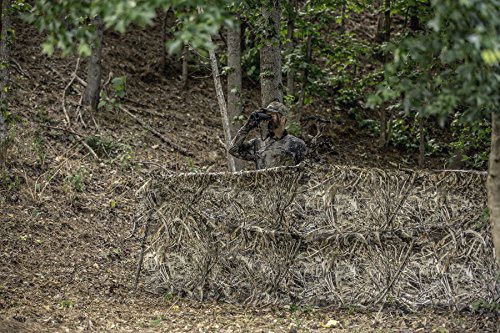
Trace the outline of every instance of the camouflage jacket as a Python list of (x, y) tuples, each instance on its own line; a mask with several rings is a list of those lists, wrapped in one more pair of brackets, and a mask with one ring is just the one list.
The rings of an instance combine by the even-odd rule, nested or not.
[(229, 149), (229, 153), (235, 157), (243, 160), (254, 161), (256, 165), (256, 169), (262, 169), (281, 166), (293, 166), (298, 164), (304, 160), (306, 154), (307, 148), (304, 141), (292, 135), (286, 134), (280, 139), (276, 139), (269, 137), (264, 140), (258, 138), (245, 142), (247, 136), (251, 129), (250, 126), (244, 125), (238, 132), (236, 136), (233, 140)]

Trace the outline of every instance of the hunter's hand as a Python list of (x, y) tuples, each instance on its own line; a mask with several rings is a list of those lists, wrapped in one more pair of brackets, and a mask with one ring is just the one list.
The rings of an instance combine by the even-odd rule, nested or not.
[(247, 124), (250, 128), (251, 129), (252, 129), (258, 126), (258, 124), (262, 121), (271, 119), (271, 116), (268, 115), (262, 112), (253, 112), (249, 117)]

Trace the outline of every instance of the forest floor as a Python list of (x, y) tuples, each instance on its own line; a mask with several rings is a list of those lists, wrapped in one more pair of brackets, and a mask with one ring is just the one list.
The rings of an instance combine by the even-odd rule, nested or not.
[[(14, 138), (0, 182), (0, 332), (69, 332), (84, 331), (107, 332), (332, 332), (497, 332), (499, 325), (498, 313), (454, 312), (432, 309), (410, 314), (392, 310), (369, 311), (357, 309), (320, 309), (290, 306), (244, 307), (221, 303), (203, 303), (148, 293), (139, 286), (139, 292), (132, 292), (136, 265), (140, 246), (141, 230), (132, 235), (134, 212), (137, 206), (135, 192), (154, 169), (163, 168), (176, 171), (207, 170), (225, 170), (222, 128), (212, 80), (207, 70), (192, 72), (186, 88), (178, 81), (179, 63), (172, 58), (166, 76), (161, 73), (161, 43), (159, 27), (151, 29), (134, 29), (125, 36), (106, 32), (104, 46), (104, 73), (127, 76), (126, 97), (123, 107), (189, 153), (186, 157), (148, 131), (132, 117), (120, 110), (83, 115), (84, 125), (74, 113), (83, 87), (78, 78), (66, 92), (65, 105), (71, 120), (71, 130), (64, 126), (63, 93), (75, 70), (76, 57), (47, 57), (40, 54), (41, 35), (17, 21), (17, 38), (13, 53), (13, 86), (10, 108), (16, 119)], [(417, 166), (416, 152), (405, 152), (392, 148), (381, 151), (376, 144), (376, 138), (341, 110), (331, 112), (326, 99), (307, 107), (304, 114), (311, 119), (303, 127), (303, 137), (309, 143), (322, 127), (314, 160), (322, 164), (336, 163), (386, 168)], [(258, 107), (259, 94), (257, 86), (246, 82), (244, 107), (247, 114)], [(427, 168), (443, 168), (446, 160), (442, 158), (427, 159)], [(79, 78), (85, 78), (85, 60), (77, 72)], [(93, 148), (95, 157), (82, 142)]]

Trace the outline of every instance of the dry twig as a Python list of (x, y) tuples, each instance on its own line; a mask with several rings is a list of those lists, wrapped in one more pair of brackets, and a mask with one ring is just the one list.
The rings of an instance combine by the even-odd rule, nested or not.
[(140, 118), (129, 111), (129, 110), (122, 106), (120, 106), (120, 110), (121, 110), (131, 117), (144, 127), (146, 129), (159, 138), (164, 142), (177, 151), (183, 155), (188, 156), (193, 156), (193, 154), (188, 151), (184, 148), (177, 145), (167, 138), (162, 134), (150, 126), (144, 121)]
[(63, 91), (62, 98), (62, 108), (66, 119), (67, 125), (67, 126), (71, 126), (70, 118), (66, 109), (66, 95), (67, 91), (71, 86), (75, 80), (80, 63), (80, 56), (77, 60), (76, 64), (75, 69), (71, 78), (71, 79), (66, 86)]

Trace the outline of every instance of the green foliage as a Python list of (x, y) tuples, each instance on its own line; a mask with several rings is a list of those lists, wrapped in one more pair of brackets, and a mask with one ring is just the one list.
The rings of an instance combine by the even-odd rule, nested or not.
[(486, 206), (478, 220), (474, 226), (475, 230), (478, 231), (479, 231), (484, 228), (488, 228), (490, 224), (489, 221), (490, 216), (489, 211), (489, 210)]
[(176, 32), (175, 39), (169, 42), (168, 48), (171, 53), (178, 52), (184, 44), (189, 43), (193, 48), (203, 49), (214, 48), (209, 36), (216, 34), (221, 24), (231, 24), (225, 12), (226, 0), (213, 0), (209, 1), (189, 0), (184, 1), (144, 0), (131, 1), (115, 0), (103, 0), (83, 1), (61, 0), (56, 2), (48, 0), (36, 0), (33, 9), (24, 16), (27, 21), (36, 25), (39, 29), (48, 35), (42, 46), (43, 52), (50, 55), (57, 49), (61, 49), (63, 56), (75, 51), (82, 55), (89, 55), (90, 45), (94, 42), (95, 36), (94, 32), (95, 28), (91, 20), (98, 16), (102, 18), (106, 28), (122, 33), (132, 24), (136, 24), (142, 27), (152, 24), (158, 10), (163, 11), (174, 8), (178, 14), (181, 29)]
[(116, 200), (112, 199), (110, 199), (109, 202), (110, 208), (117, 208), (118, 204), (117, 204)]
[(171, 293), (166, 291), (163, 295), (163, 299), (166, 303), (170, 303), (174, 298), (174, 297)]
[(60, 302), (59, 307), (62, 308), (71, 308), (75, 307), (75, 302), (71, 300), (64, 300)]
[(289, 123), (286, 128), (289, 134), (299, 137), (301, 136), (302, 130), (300, 123), (295, 121), (293, 121)]
[(161, 315), (156, 318), (158, 319), (156, 319), (151, 322), (151, 326), (154, 327), (155, 327), (159, 325), (168, 318), (165, 317), (167, 316)]
[(119, 76), (121, 77), (116, 77), (112, 79), (111, 83), (113, 88), (113, 90), (118, 97), (120, 98), (124, 98), (125, 96), (125, 91), (126, 77), (124, 76)]
[(0, 189), (5, 191), (10, 192), (19, 188), (21, 184), (22, 180), (18, 175), (14, 176), (10, 174), (5, 170), (0, 169)]
[(247, 47), (243, 51), (241, 60), (242, 64), (242, 68), (245, 72), (246, 75), (254, 80), (259, 80), (260, 74), (260, 70), (259, 63), (260, 59), (259, 57), (260, 55), (258, 47), (252, 46), (253, 42), (251, 41), (253, 36), (249, 31), (246, 31), (245, 38)]
[(189, 172), (195, 173), (199, 172), (199, 171), (198, 167), (194, 164), (194, 161), (190, 158), (189, 157), (188, 164), (188, 168)]
[(121, 105), (121, 103), (125, 97), (126, 93), (125, 89), (126, 85), (126, 76), (120, 76), (112, 79), (110, 89), (102, 89), (100, 93), (100, 100), (98, 105), (98, 109), (103, 109), (109, 112), (114, 111), (112, 110), (118, 111)]
[(428, 23), (430, 30), (403, 38), (387, 49), (395, 54), (393, 62), (386, 67), (386, 77), (377, 94), (377, 98), (369, 99), (372, 104), (388, 100), (403, 98), (402, 106), (405, 112), (415, 109), (422, 113), (439, 117), (441, 124), (445, 123), (447, 115), (453, 113), (461, 106), (464, 110), (463, 115), (467, 121), (488, 118), (491, 112), (500, 112), (500, 64), (493, 55), (500, 51), (500, 15), (498, 15), (500, 0), (469, 0), (465, 1), (447, 0), (432, 0), (432, 18)]
[(32, 6), (24, 0), (15, 0), (11, 2), (11, 11), (14, 13), (20, 13), (27, 12), (32, 9)]
[(474, 312), (478, 313), (491, 312), (495, 312), (500, 310), (500, 303), (496, 302), (489, 302), (483, 299), (478, 299), (470, 305), (471, 310)]
[(81, 193), (84, 191), (85, 187), (83, 183), (83, 170), (79, 169), (74, 175), (68, 176), (65, 179), (66, 190), (72, 192), (70, 191), (75, 191)]
[(85, 142), (100, 158), (104, 158), (112, 163), (117, 162), (122, 169), (128, 168), (134, 160), (135, 154), (133, 148), (129, 145), (121, 143), (116, 142), (110, 138), (98, 136), (90, 136), (85, 138)]
[(461, 154), (460, 158), (464, 162), (466, 166), (477, 169), (483, 169), (487, 167), (490, 149), (491, 135), (491, 122), (484, 120), (479, 120), (468, 122), (462, 118), (460, 113), (457, 113), (454, 118), (451, 124), (451, 128), (454, 141), (450, 143), (450, 150), (453, 152), (460, 152)]
[[(403, 116), (400, 118), (396, 118), (388, 123), (390, 136), (389, 141), (393, 146), (408, 150), (417, 150), (419, 147), (420, 134), (419, 129), (419, 121), (418, 116), (410, 117)], [(437, 143), (435, 139), (428, 139), (427, 130), (424, 130), (425, 150), (428, 156), (441, 152), (441, 148)]]
[(46, 155), (46, 140), (42, 132), (37, 132), (35, 137), (34, 139), (34, 143), (39, 159), (40, 165), (44, 166)]

